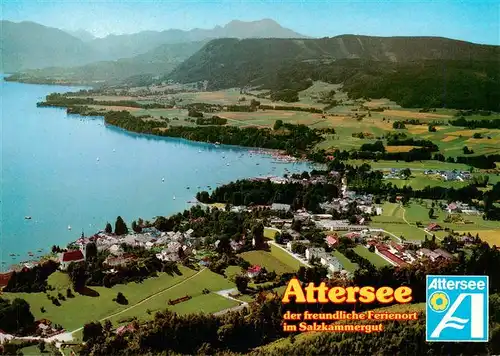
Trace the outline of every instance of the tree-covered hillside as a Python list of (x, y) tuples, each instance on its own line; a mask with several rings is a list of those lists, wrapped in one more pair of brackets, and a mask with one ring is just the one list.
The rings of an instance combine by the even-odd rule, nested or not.
[(433, 107), (472, 108), (499, 110), (500, 94), (499, 62), (500, 47), (481, 45), (441, 38), (423, 37), (400, 37), (388, 38), (346, 35), (333, 38), (315, 39), (249, 39), (245, 40), (225, 39), (211, 41), (199, 51), (180, 65), (167, 78), (186, 83), (208, 80), (208, 89), (215, 89), (253, 85), (277, 91), (287, 89), (302, 90), (311, 85), (313, 79), (333, 83), (344, 83), (346, 91), (353, 97), (387, 97), (404, 106), (417, 107)]

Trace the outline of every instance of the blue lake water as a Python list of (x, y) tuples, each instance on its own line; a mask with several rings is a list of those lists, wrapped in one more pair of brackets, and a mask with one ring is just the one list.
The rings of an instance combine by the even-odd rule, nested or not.
[[(307, 163), (276, 163), (270, 156), (253, 154), (246, 149), (232, 146), (219, 146), (176, 139), (154, 137), (129, 133), (116, 128), (105, 126), (102, 119), (67, 115), (64, 109), (35, 107), (50, 92), (63, 92), (80, 89), (73, 87), (22, 84), (1, 81), (0, 97), (1, 101), (0, 133), (1, 137), (1, 175), (0, 268), (5, 269), (13, 263), (30, 259), (28, 251), (40, 256), (37, 250), (43, 248), (45, 253), (53, 244), (65, 245), (78, 238), (83, 231), (88, 236), (103, 228), (108, 220), (113, 224), (119, 214), (129, 223), (139, 217), (150, 219), (158, 215), (169, 215), (189, 207), (196, 191), (219, 185), (235, 179), (274, 174), (283, 175), (286, 167), (290, 172), (300, 172), (309, 168)], [(32, 220), (26, 220), (24, 216), (31, 216)], [(12, 253), (21, 256), (10, 257)]]

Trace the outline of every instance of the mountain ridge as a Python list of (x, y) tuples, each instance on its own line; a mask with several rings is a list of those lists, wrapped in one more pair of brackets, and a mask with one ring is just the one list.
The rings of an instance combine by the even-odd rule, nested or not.
[(399, 63), (427, 60), (485, 60), (498, 59), (500, 55), (500, 46), (474, 44), (469, 42), (453, 40), (442, 37), (385, 37), (350, 35), (341, 35), (329, 38), (313, 39), (219, 39), (211, 41), (196, 53), (181, 64), (170, 74), (167, 78), (183, 83), (210, 80), (218, 88), (224, 88), (244, 85), (254, 79), (273, 74), (287, 63), (292, 62), (319, 61), (332, 63), (339, 60), (352, 59)]
[(214, 38), (229, 37), (243, 38), (252, 37), (306, 37), (289, 29), (283, 27), (273, 20), (267, 19), (249, 22), (241, 21), (231, 22), (223, 26), (217, 26), (211, 29), (194, 29), (186, 31), (175, 29), (160, 31), (144, 31), (132, 34), (118, 35), (109, 35), (103, 38), (88, 39), (90, 34), (85, 31), (68, 31), (46, 26), (31, 21), (14, 22), (3, 19), (0, 23), (2, 29), (1, 38), (2, 46), (1, 50), (2, 64), (1, 70), (11, 72), (29, 69), (37, 69), (56, 66), (68, 67), (88, 64), (92, 62), (130, 58), (147, 52), (161, 45), (188, 42), (196, 42)]

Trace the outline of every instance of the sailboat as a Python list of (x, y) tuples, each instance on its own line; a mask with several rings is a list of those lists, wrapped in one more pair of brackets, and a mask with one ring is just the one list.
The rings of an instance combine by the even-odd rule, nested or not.
[(68, 227), (68, 230), (71, 230), (72, 229), (70, 225), (68, 225), (67, 229)]

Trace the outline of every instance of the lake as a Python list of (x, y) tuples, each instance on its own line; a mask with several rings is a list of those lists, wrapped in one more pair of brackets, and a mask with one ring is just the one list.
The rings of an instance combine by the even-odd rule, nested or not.
[(3, 269), (16, 262), (29, 260), (28, 251), (37, 256), (47, 252), (53, 244), (64, 246), (79, 237), (83, 231), (87, 237), (103, 228), (108, 220), (113, 226), (117, 216), (121, 215), (130, 226), (131, 221), (138, 218), (151, 219), (155, 216), (172, 214), (189, 207), (197, 191), (204, 190), (237, 179), (266, 175), (283, 175), (286, 167), (290, 172), (301, 172), (310, 168), (308, 163), (277, 163), (268, 155), (255, 154), (244, 148), (193, 142), (180, 139), (155, 137), (130, 133), (104, 125), (103, 119), (67, 115), (65, 109), (36, 107), (36, 103), (52, 92), (76, 91), (81, 88), (59, 86), (35, 85), (7, 82), (2, 81), (0, 90), (1, 106), (1, 187), (0, 256)]

